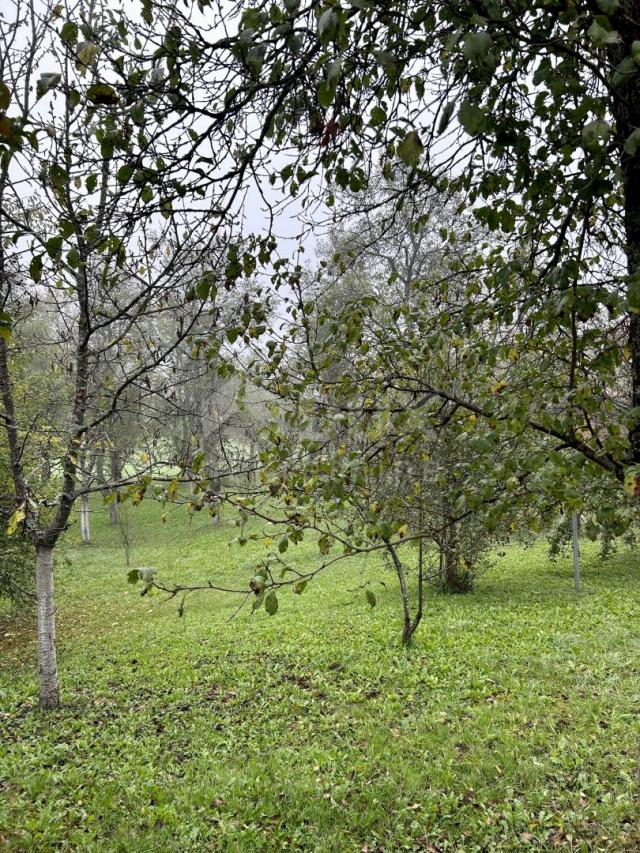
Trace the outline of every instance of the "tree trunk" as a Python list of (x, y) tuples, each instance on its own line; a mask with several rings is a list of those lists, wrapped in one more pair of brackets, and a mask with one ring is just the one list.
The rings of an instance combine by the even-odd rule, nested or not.
[[(446, 592), (460, 592), (460, 562), (458, 542), (458, 533), (454, 515), (452, 503), (447, 494), (442, 495), (442, 518), (445, 523), (445, 527), (442, 533), (439, 544), (440, 551), (441, 583), (442, 590)], [(450, 489), (453, 485), (447, 484), (444, 489)]]
[(85, 544), (89, 544), (91, 540), (90, 533), (89, 499), (88, 495), (84, 494), (81, 496), (80, 517), (80, 526), (82, 542)]
[(97, 479), (100, 484), (104, 484), (105, 480), (105, 454), (104, 449), (100, 447), (96, 455), (96, 475)]
[(459, 557), (457, 545), (455, 525), (451, 525), (445, 534), (444, 545), (444, 587), (447, 592), (456, 592), (460, 590), (459, 566)]
[(39, 703), (42, 709), (49, 709), (57, 707), (60, 701), (56, 653), (54, 584), (53, 575), (53, 547), (38, 546), (36, 552), (37, 633), (38, 643)]
[(114, 526), (118, 525), (119, 518), (118, 509), (118, 504), (116, 498), (109, 505), (109, 512), (110, 526)]

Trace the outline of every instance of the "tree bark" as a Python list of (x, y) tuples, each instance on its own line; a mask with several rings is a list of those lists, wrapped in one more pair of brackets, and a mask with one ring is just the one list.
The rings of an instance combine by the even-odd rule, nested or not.
[(39, 703), (41, 708), (47, 710), (57, 707), (60, 701), (56, 651), (56, 625), (53, 568), (53, 548), (40, 545), (36, 550), (37, 633), (37, 648), (39, 683)]
[(458, 533), (452, 504), (447, 492), (454, 487), (450, 480), (445, 487), (445, 493), (442, 497), (442, 518), (446, 525), (441, 535), (439, 546), (440, 550), (441, 584), (443, 592), (460, 592), (460, 560), (458, 542)]

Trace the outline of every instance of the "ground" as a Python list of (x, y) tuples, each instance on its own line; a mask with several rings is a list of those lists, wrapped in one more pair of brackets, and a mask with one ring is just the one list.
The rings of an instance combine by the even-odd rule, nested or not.
[[(550, 564), (543, 542), (528, 550), (511, 545), (480, 580), (476, 592), (463, 596), (429, 595), (425, 619), (409, 652), (401, 649), (399, 600), (391, 574), (373, 558), (340, 566), (298, 595), (281, 595), (278, 614), (235, 612), (239, 600), (208, 591), (188, 600), (181, 619), (176, 604), (127, 584), (120, 528), (109, 528), (104, 507), (93, 505), (93, 544), (81, 546), (74, 526), (58, 554), (59, 660), (64, 705), (47, 715), (35, 707), (34, 648), (28, 619), (3, 621), (0, 692), (0, 849), (28, 851), (336, 851), (638, 850), (638, 714), (640, 707), (640, 560), (628, 550), (605, 562), (585, 545), (582, 594), (575, 596), (569, 559)], [(226, 544), (239, 533), (228, 518), (216, 529), (205, 516), (174, 512), (163, 525), (155, 504), (128, 509), (133, 565), (157, 566), (165, 579), (212, 579), (247, 584), (247, 564), (259, 547)], [(371, 610), (360, 587), (367, 579), (386, 581), (386, 589), (376, 583), (377, 606)], [(302, 566), (316, 556), (312, 542), (294, 550)]]

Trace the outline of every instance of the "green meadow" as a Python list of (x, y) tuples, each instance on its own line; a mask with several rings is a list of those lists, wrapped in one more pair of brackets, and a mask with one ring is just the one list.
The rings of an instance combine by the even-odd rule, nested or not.
[[(238, 611), (242, 598), (207, 590), (188, 597), (180, 617), (179, 601), (129, 585), (120, 528), (110, 528), (105, 508), (97, 501), (92, 512), (93, 544), (82, 546), (74, 523), (57, 556), (59, 658), (63, 707), (45, 714), (38, 710), (31, 618), (3, 613), (0, 694), (0, 849), (12, 851), (306, 851), (371, 853), (375, 851), (638, 850), (638, 743), (640, 700), (640, 565), (637, 555), (627, 550), (603, 562), (592, 546), (584, 545), (582, 593), (575, 595), (569, 557), (552, 565), (543, 543), (527, 549), (510, 545), (481, 578), (474, 593), (455, 597), (428, 592), (425, 618), (409, 651), (400, 647), (400, 603), (392, 572), (374, 556), (340, 564), (310, 583), (302, 595), (280, 592), (278, 613), (251, 612), (251, 601)], [(161, 580), (185, 583), (204, 580), (246, 588), (251, 573), (246, 564), (265, 550), (261, 543), (229, 544), (239, 533), (230, 516), (214, 527), (208, 517), (175, 509), (162, 524), (158, 505), (147, 502), (127, 510), (133, 566), (155, 566)], [(302, 567), (316, 561), (317, 545), (311, 542), (290, 549), (287, 555)], [(370, 608), (363, 589), (376, 589), (377, 606)]]

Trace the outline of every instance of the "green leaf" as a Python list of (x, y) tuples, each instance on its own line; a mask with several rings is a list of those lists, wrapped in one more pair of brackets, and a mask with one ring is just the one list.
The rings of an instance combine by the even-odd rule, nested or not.
[(337, 32), (338, 22), (338, 18), (336, 14), (332, 9), (327, 9), (320, 17), (318, 21), (317, 31), (319, 40), (323, 44), (327, 44), (334, 39)]
[(491, 52), (493, 41), (489, 33), (481, 31), (467, 34), (463, 43), (462, 52), (467, 59), (474, 64), (483, 67), (495, 67), (497, 61)]
[(342, 70), (342, 63), (340, 59), (335, 59), (328, 67), (326, 74), (326, 79), (329, 85), (331, 85), (335, 88), (341, 76)]
[(376, 127), (383, 125), (387, 119), (387, 113), (381, 106), (377, 105), (372, 108), (371, 113), (371, 118), (370, 122), (371, 126)]
[(118, 169), (117, 174), (117, 179), (119, 183), (125, 184), (129, 181), (133, 173), (134, 169), (132, 165), (128, 164), (124, 164)]
[(631, 156), (634, 156), (637, 152), (640, 146), (640, 128), (636, 128), (627, 138), (624, 144), (624, 151)]
[(465, 99), (462, 103), (458, 113), (458, 119), (465, 132), (472, 136), (476, 136), (482, 132), (486, 125), (486, 115), (480, 107), (470, 101)]
[(397, 64), (394, 55), (384, 50), (375, 50), (374, 55), (376, 62), (384, 68), (389, 77), (395, 78), (397, 74)]
[(295, 595), (301, 595), (304, 591), (308, 583), (308, 580), (304, 580), (296, 583), (293, 588)]
[(195, 292), (199, 299), (204, 300), (208, 299), (212, 288), (212, 282), (206, 275), (198, 281), (195, 288)]
[(438, 135), (442, 134), (447, 128), (455, 108), (455, 101), (449, 100), (443, 108), (437, 130)]
[(397, 144), (397, 154), (404, 164), (412, 168), (416, 168), (419, 164), (423, 151), (423, 147), (417, 131), (411, 131)]
[(145, 116), (144, 103), (142, 100), (138, 100), (129, 110), (129, 114), (132, 120), (136, 125), (141, 126), (145, 125)]
[(636, 65), (640, 65), (640, 40), (634, 40), (631, 45), (631, 49), (630, 53), (633, 60)]
[(141, 579), (140, 574), (138, 569), (131, 569), (127, 574), (127, 580), (129, 584), (135, 584)]
[(5, 111), (7, 110), (10, 104), (11, 100), (11, 92), (8, 86), (4, 82), (0, 81), (0, 110)]
[(270, 591), (266, 596), (265, 601), (265, 609), (270, 616), (274, 616), (277, 611), (279, 606), (277, 596), (274, 591)]
[(331, 105), (335, 96), (335, 86), (331, 86), (327, 81), (323, 80), (320, 83), (317, 88), (317, 93), (318, 103), (325, 109)]
[(163, 218), (168, 219), (172, 216), (172, 199), (163, 199), (160, 203), (160, 211)]
[(29, 267), (29, 274), (34, 282), (40, 282), (42, 275), (42, 270), (43, 266), (42, 255), (37, 255), (32, 258)]
[(626, 56), (615, 68), (611, 76), (611, 81), (614, 86), (618, 87), (623, 85), (634, 76), (637, 72), (636, 64), (631, 56)]
[(618, 9), (620, 5), (619, 0), (597, 0), (597, 4), (601, 11), (606, 15), (611, 15), (615, 13)]
[(61, 81), (61, 73), (43, 73), (38, 80), (36, 86), (36, 94), (38, 99), (44, 96), (49, 91), (55, 88)]
[(367, 588), (366, 593), (365, 592), (367, 601), (372, 608), (376, 606), (377, 600), (375, 595), (372, 590), (368, 589)]
[(88, 100), (97, 105), (114, 106), (118, 104), (119, 98), (115, 90), (110, 85), (102, 83), (97, 83), (92, 85), (88, 88), (86, 93)]
[(67, 21), (63, 26), (60, 32), (61, 41), (66, 45), (72, 46), (76, 44), (78, 36), (78, 26), (75, 22)]
[(619, 33), (611, 28), (610, 22), (606, 16), (596, 16), (588, 30), (587, 33), (596, 46), (604, 46), (617, 43), (621, 40)]
[(63, 167), (56, 163), (55, 163), (50, 166), (48, 176), (52, 185), (57, 188), (61, 188), (67, 185), (69, 181), (69, 176), (67, 172)]
[(62, 248), (63, 240), (62, 236), (56, 236), (48, 239), (46, 243), (46, 247), (48, 255), (53, 259), (56, 259), (60, 256)]
[(68, 239), (71, 235), (75, 233), (76, 229), (75, 225), (72, 221), (65, 219), (60, 219), (59, 224), (61, 233), (64, 239)]
[(585, 125), (582, 131), (582, 141), (585, 149), (592, 151), (599, 149), (601, 143), (607, 141), (611, 133), (611, 127), (606, 121), (600, 120), (594, 120)]

